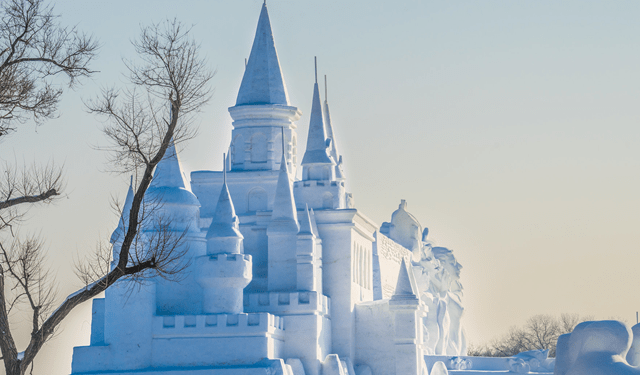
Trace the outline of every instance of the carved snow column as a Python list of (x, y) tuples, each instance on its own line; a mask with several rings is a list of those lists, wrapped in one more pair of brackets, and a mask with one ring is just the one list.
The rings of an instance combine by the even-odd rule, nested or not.
[(203, 289), (203, 312), (208, 313), (217, 313), (236, 314), (242, 312), (243, 302), (243, 289), (248, 285), (252, 278), (252, 265), (251, 256), (244, 254), (243, 237), (239, 230), (239, 220), (235, 213), (234, 207), (225, 181), (223, 185), (216, 209), (215, 215), (206, 235), (207, 243), (207, 255), (196, 258), (197, 276), (197, 281)]
[(317, 246), (318, 240), (317, 232), (314, 231), (315, 222), (312, 225), (312, 218), (307, 205), (300, 222), (300, 230), (297, 236), (297, 290), (302, 291), (316, 291), (322, 294), (322, 290), (321, 279), (322, 281), (320, 246)]
[(417, 285), (410, 267), (404, 259), (401, 267), (395, 292), (389, 302), (389, 308), (393, 315), (395, 331), (394, 343), (395, 353), (396, 374), (409, 375), (420, 375), (426, 372), (423, 356), (424, 356), (422, 345), (423, 339), (422, 319), (424, 316), (424, 304), (419, 300)]
[(268, 244), (268, 291), (295, 291), (297, 287), (297, 245), (299, 226), (294, 198), (288, 168), (283, 155), (276, 190), (271, 220), (267, 228)]

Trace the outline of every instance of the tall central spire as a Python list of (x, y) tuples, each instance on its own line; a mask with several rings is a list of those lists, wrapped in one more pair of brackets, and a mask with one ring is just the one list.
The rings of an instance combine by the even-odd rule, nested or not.
[(238, 95), (236, 105), (261, 104), (274, 104), (289, 105), (289, 100), (285, 82), (281, 70), (265, 1), (262, 8), (252, 48), (249, 59), (246, 65), (245, 71)]

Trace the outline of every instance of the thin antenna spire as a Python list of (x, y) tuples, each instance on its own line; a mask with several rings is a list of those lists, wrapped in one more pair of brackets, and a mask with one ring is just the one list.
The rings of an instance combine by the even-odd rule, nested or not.
[(133, 185), (133, 175), (131, 175), (130, 178), (130, 187), (134, 186)]
[(315, 81), (316, 85), (318, 83), (317, 76), (317, 56), (314, 56), (315, 73)]
[(328, 101), (327, 88), (327, 75), (324, 75), (325, 91), (325, 102)]
[(244, 59), (245, 65), (245, 70), (247, 66), (247, 58)]
[(263, 5), (266, 6), (266, 0), (264, 0)]
[(227, 154), (223, 153), (223, 184), (226, 184), (226, 178), (227, 162), (226, 155)]

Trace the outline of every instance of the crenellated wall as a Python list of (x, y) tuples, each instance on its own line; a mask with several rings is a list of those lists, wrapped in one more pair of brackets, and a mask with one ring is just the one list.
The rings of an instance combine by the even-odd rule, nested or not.
[(329, 298), (316, 292), (275, 292), (253, 293), (245, 293), (244, 298), (244, 312), (267, 312), (280, 315), (299, 314), (305, 313), (326, 316), (330, 316), (331, 307)]

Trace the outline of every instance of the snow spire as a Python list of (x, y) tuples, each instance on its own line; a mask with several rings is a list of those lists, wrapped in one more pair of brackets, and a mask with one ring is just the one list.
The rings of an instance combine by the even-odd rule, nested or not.
[(330, 141), (327, 137), (325, 129), (323, 116), (317, 80), (317, 68), (316, 71), (316, 81), (314, 85), (314, 89), (308, 136), (306, 149), (301, 165), (312, 164), (335, 164), (329, 156), (328, 149), (330, 146)]
[(289, 100), (285, 82), (282, 74), (273, 36), (266, 4), (266, 1), (262, 7), (252, 48), (245, 70), (239, 92), (237, 97), (236, 106), (252, 104), (277, 104), (289, 106)]
[(123, 208), (119, 222), (117, 227), (112, 234), (110, 241), (112, 244), (118, 241), (123, 240), (124, 237), (122, 237), (128, 228), (129, 218), (133, 200), (134, 196), (133, 185), (133, 174), (130, 180), (130, 185), (128, 190)]
[(402, 260), (394, 295), (391, 297), (394, 299), (417, 299), (419, 294), (416, 283), (411, 266), (406, 259)]
[(323, 113), (327, 135), (327, 136), (331, 141), (329, 153), (330, 155), (337, 164), (335, 168), (336, 178), (339, 180), (344, 179), (344, 173), (342, 169), (342, 157), (339, 155), (332, 126), (328, 102), (327, 75), (324, 76), (325, 82), (325, 97), (323, 109)]
[(287, 165), (285, 158), (283, 153), (281, 162), (279, 175), (276, 188), (276, 193), (274, 203), (270, 227), (285, 229), (295, 229), (295, 233), (299, 231), (299, 226), (297, 216), (297, 212), (291, 183)]
[(312, 233), (317, 237), (319, 237), (319, 233), (317, 225), (317, 223), (315, 215), (313, 208), (311, 208), (310, 211), (310, 216), (312, 227)]
[(314, 235), (313, 226), (311, 220), (308, 204), (305, 205), (305, 210), (301, 218), (300, 223), (300, 229), (299, 234), (307, 234)]
[(185, 188), (186, 184), (185, 183), (179, 158), (175, 148), (174, 140), (172, 138), (161, 161), (156, 166), (150, 187), (172, 187)]
[[(206, 234), (207, 244), (207, 254), (226, 253), (242, 253), (241, 244), (243, 237), (239, 230), (239, 220), (235, 212), (235, 210), (228, 188), (226, 181), (226, 154), (224, 157), (224, 178), (222, 187), (212, 222)], [(230, 239), (227, 241), (219, 241), (220, 237)]]

